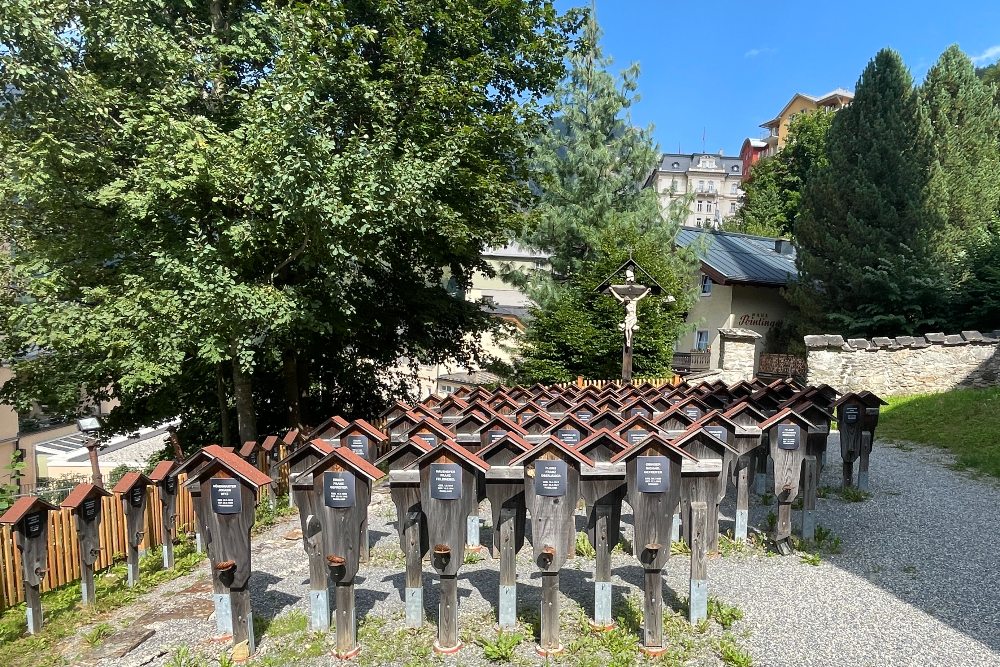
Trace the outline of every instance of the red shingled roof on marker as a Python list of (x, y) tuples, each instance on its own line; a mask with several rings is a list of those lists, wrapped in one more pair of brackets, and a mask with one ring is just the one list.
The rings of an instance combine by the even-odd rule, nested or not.
[(132, 472), (125, 473), (112, 490), (113, 493), (127, 493), (128, 491), (139, 483), (149, 484), (149, 480), (143, 473), (133, 471)]
[(102, 488), (90, 483), (81, 483), (76, 486), (60, 505), (64, 508), (75, 509), (94, 491), (99, 496), (111, 496), (112, 494)]
[(0, 523), (11, 524), (15, 524), (21, 520), (26, 515), (39, 510), (46, 509), (52, 511), (58, 508), (41, 498), (34, 496), (25, 496), (18, 499), (0, 518)]

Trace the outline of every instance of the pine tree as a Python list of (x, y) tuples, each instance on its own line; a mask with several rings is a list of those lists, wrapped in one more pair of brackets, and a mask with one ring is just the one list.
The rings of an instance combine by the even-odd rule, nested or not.
[(934, 203), (933, 150), (930, 124), (923, 113), (909, 73), (897, 53), (885, 48), (869, 63), (858, 82), (853, 104), (835, 114), (827, 139), (828, 164), (818, 169), (806, 186), (797, 225), (799, 280), (790, 291), (790, 300), (799, 307), (806, 328), (850, 335), (897, 335), (920, 332), (944, 325), (942, 275), (932, 252), (933, 240), (943, 224)]
[(622, 334), (618, 326), (624, 314), (612, 297), (594, 292), (594, 288), (631, 256), (652, 274), (666, 294), (676, 297), (672, 305), (661, 297), (647, 297), (638, 305), (639, 326), (633, 342), (633, 366), (636, 377), (669, 372), (673, 346), (683, 327), (683, 316), (693, 295), (695, 264), (693, 250), (674, 248), (681, 215), (663, 216), (655, 190), (641, 188), (659, 156), (650, 129), (633, 128), (627, 112), (637, 98), (638, 66), (626, 68), (618, 81), (607, 70), (612, 60), (603, 56), (598, 45), (600, 33), (592, 14), (585, 27), (581, 49), (570, 57), (570, 71), (554, 97), (554, 116), (549, 132), (539, 140), (536, 166), (539, 174), (535, 182), (539, 203), (529, 216), (530, 222), (521, 242), (551, 254), (552, 273), (535, 276), (528, 289), (536, 304), (515, 371), (520, 381), (565, 381), (582, 374), (589, 377), (616, 377), (620, 373)]

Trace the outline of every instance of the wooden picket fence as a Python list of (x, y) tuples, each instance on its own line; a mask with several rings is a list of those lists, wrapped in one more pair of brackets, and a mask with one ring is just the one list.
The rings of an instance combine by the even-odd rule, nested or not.
[[(600, 389), (610, 384), (621, 384), (621, 379), (586, 379), (581, 376), (575, 381), (555, 384), (556, 386), (564, 388), (571, 386), (575, 386), (579, 388), (590, 386)], [(638, 386), (647, 383), (659, 387), (668, 385), (675, 386), (681, 382), (682, 378), (677, 374), (667, 377), (645, 378), (633, 378), (632, 385)]]
[[(80, 580), (79, 547), (72, 510), (61, 509), (49, 513), (48, 569), (41, 587), (42, 592)], [(114, 562), (124, 560), (126, 553), (126, 530), (123, 506), (120, 495), (102, 498), (102, 518), (100, 526), (100, 552), (94, 571), (108, 569)], [(10, 525), (4, 525), (0, 530), (0, 611), (24, 600), (24, 592), (20, 552), (16, 547)], [(142, 550), (162, 545), (160, 526), (162, 511), (155, 486), (149, 486), (147, 490), (146, 515)], [(193, 530), (195, 515), (191, 495), (182, 485), (185, 475), (178, 482), (178, 496), (175, 503), (177, 534)]]

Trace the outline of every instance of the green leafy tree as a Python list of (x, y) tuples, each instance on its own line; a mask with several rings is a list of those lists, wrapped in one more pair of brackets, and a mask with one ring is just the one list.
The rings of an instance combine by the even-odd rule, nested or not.
[(739, 211), (727, 228), (745, 233), (767, 236), (794, 236), (796, 219), (801, 205), (801, 195), (812, 174), (826, 165), (826, 143), (834, 112), (825, 108), (796, 115), (790, 123), (787, 143), (777, 155), (758, 161), (751, 169), (749, 178), (744, 187), (744, 201)]
[(536, 275), (528, 290), (538, 305), (524, 338), (516, 371), (519, 381), (566, 381), (580, 374), (590, 377), (619, 377), (621, 368), (622, 333), (618, 326), (623, 317), (621, 306), (610, 296), (593, 293), (596, 287), (632, 255), (678, 303), (669, 304), (661, 297), (648, 297), (638, 304), (639, 327), (633, 341), (633, 365), (636, 376), (665, 374), (670, 369), (673, 346), (683, 326), (683, 316), (693, 292), (695, 267), (693, 250), (675, 250), (674, 241), (682, 216), (676, 211), (664, 217), (654, 190), (640, 188), (659, 158), (650, 131), (632, 127), (627, 112), (636, 99), (637, 67), (633, 65), (616, 78), (607, 71), (612, 62), (598, 49), (599, 30), (592, 14), (584, 32), (581, 49), (570, 56), (570, 72), (554, 95), (554, 118), (548, 132), (540, 139), (536, 162), (538, 202), (522, 240), (528, 245), (551, 253), (552, 274)]
[(827, 138), (828, 164), (818, 168), (807, 184), (795, 228), (798, 250), (799, 279), (788, 295), (799, 308), (807, 329), (854, 335), (895, 335), (937, 328), (945, 324), (943, 277), (933, 252), (933, 242), (943, 223), (936, 207), (933, 146), (930, 123), (922, 110), (910, 76), (897, 52), (885, 48), (876, 55), (859, 79), (853, 104), (835, 114)]
[(992, 87), (977, 78), (972, 61), (954, 44), (942, 54), (938, 61), (928, 72), (920, 91), (920, 97), (933, 131), (937, 205), (946, 224), (937, 237), (937, 248), (946, 267), (948, 280), (954, 295), (952, 301), (956, 306), (953, 326), (968, 327), (967, 318), (981, 301), (970, 303), (968, 298), (970, 283), (982, 281), (984, 274), (977, 275), (979, 262), (992, 260), (991, 248), (1000, 230), (1000, 108), (994, 103)]
[(119, 431), (180, 414), (189, 437), (245, 440), (285, 424), (325, 419), (333, 411), (368, 411), (401, 388), (399, 376), (385, 371), (402, 358), (427, 361), (476, 356), (478, 333), (490, 326), (488, 315), (442, 288), (447, 274), (461, 287), (483, 266), (481, 249), (507, 240), (521, 225), (523, 209), (531, 202), (529, 157), (543, 120), (541, 104), (564, 72), (563, 60), (578, 14), (559, 15), (549, 0), (459, 0), (453, 3), (322, 0), (308, 3), (153, 0), (48, 1), (14, 0), (0, 4), (0, 201), (0, 232), (16, 249), (4, 268), (11, 286), (2, 302), (3, 355), (15, 358), (15, 379), (5, 386), (6, 399), (22, 405), (60, 384), (67, 396), (83, 387), (89, 397), (119, 399), (109, 427)]

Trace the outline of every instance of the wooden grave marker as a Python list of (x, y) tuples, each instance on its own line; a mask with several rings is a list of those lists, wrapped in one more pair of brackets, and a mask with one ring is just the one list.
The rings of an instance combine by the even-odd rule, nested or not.
[(83, 606), (93, 605), (96, 601), (95, 596), (94, 568), (101, 551), (100, 542), (100, 525), (103, 513), (103, 498), (111, 496), (111, 493), (102, 488), (90, 483), (83, 483), (76, 486), (61, 504), (63, 508), (70, 509), (73, 514), (77, 533), (79, 554), (81, 567), (81, 597)]
[(126, 539), (128, 578), (128, 586), (133, 587), (138, 584), (140, 574), (139, 561), (139, 547), (142, 542), (145, 531), (145, 513), (147, 498), (147, 491), (150, 481), (144, 474), (132, 471), (125, 474), (113, 488), (112, 492), (119, 495), (123, 507), (126, 524)]
[(537, 565), (542, 574), (542, 600), (540, 642), (536, 650), (541, 655), (546, 656), (561, 653), (564, 649), (559, 639), (559, 571), (570, 554), (574, 554), (576, 534), (574, 516), (577, 502), (580, 497), (580, 471), (582, 466), (593, 466), (594, 462), (553, 435), (513, 460), (512, 465), (524, 466), (524, 484), (526, 504), (531, 514), (533, 554)]
[(329, 611), (330, 607), (328, 581), (328, 568), (322, 550), (321, 524), (318, 520), (311, 479), (300, 477), (321, 459), (333, 451), (335, 445), (323, 439), (313, 439), (284, 457), (278, 465), (289, 465), (290, 494), (299, 513), (303, 547), (306, 553), (309, 564), (310, 612), (310, 629), (314, 631), (325, 631), (329, 629), (330, 616)]
[(21, 496), (0, 518), (0, 523), (11, 525), (15, 543), (20, 555), (25, 596), (27, 631), (33, 635), (41, 631), (43, 620), (40, 592), (41, 584), (48, 570), (48, 513), (59, 508), (36, 496)]
[[(312, 484), (312, 508), (320, 524), (321, 549), (328, 576), (335, 586), (336, 626), (336, 658), (351, 659), (362, 650), (357, 641), (357, 622), (355, 606), (355, 580), (367, 536), (366, 531), (372, 484), (386, 475), (379, 468), (353, 452), (350, 448), (342, 446), (334, 449), (300, 475), (300, 489), (309, 480)], [(330, 610), (328, 605), (321, 613), (329, 620)]]
[(626, 493), (625, 466), (610, 462), (613, 456), (627, 448), (626, 443), (609, 431), (603, 430), (591, 436), (577, 447), (577, 451), (594, 461), (593, 465), (581, 465), (580, 491), (585, 502), (586, 514), (586, 537), (595, 551), (594, 582), (595, 599), (591, 627), (596, 630), (608, 630), (615, 626), (612, 611), (611, 553), (620, 540), (622, 504)]
[(856, 392), (846, 392), (833, 404), (836, 412), (840, 438), (841, 455), (843, 463), (843, 488), (854, 487), (854, 464), (860, 457), (864, 448), (864, 422), (867, 404)]
[[(767, 454), (762, 445), (762, 434), (758, 425), (766, 420), (766, 416), (748, 403), (740, 401), (723, 414), (737, 425), (735, 444), (738, 455), (734, 471), (736, 487), (736, 507), (734, 539), (743, 542), (747, 540), (748, 530), (749, 498), (750, 489), (759, 479), (761, 484), (766, 480), (766, 466)], [(757, 462), (763, 458), (764, 473), (757, 477)], [(763, 485), (756, 491), (763, 494)]]
[(464, 560), (468, 517), (478, 507), (477, 476), (488, 472), (489, 464), (451, 440), (442, 440), (438, 445), (412, 463), (420, 472), (421, 506), (427, 521), (428, 535), (432, 548), (431, 565), (439, 575), (440, 595), (437, 636), (433, 649), (440, 653), (454, 653), (461, 649), (458, 631), (457, 573)]
[(785, 408), (771, 417), (760, 425), (763, 436), (769, 444), (770, 454), (774, 462), (774, 492), (778, 502), (778, 516), (773, 538), (778, 551), (783, 555), (789, 555), (794, 551), (790, 541), (791, 533), (791, 506), (798, 494), (804, 462), (809, 458), (815, 466), (815, 458), (807, 456), (806, 443), (809, 431), (816, 427), (789, 408)]
[(237, 661), (244, 661), (256, 652), (252, 608), (248, 583), (251, 572), (251, 546), (250, 533), (253, 526), (260, 489), (271, 484), (271, 478), (239, 457), (228, 453), (219, 453), (217, 457), (211, 458), (188, 478), (184, 486), (199, 489), (201, 501), (195, 506), (209, 538), (207, 546), (212, 569), (216, 572), (224, 591), (217, 613), (228, 614), (232, 637), (232, 658)]
[[(687, 452), (674, 446), (665, 438), (657, 434), (652, 434), (645, 439), (632, 445), (614, 458), (614, 463), (624, 464), (627, 495), (633, 511), (634, 535), (634, 552), (644, 569), (644, 633), (642, 643), (643, 650), (650, 655), (661, 655), (666, 649), (663, 639), (662, 582), (662, 571), (670, 555), (671, 548), (672, 518), (679, 504), (681, 492), (681, 471), (684, 461), (696, 463), (697, 459)], [(691, 577), (691, 607), (699, 608), (703, 596), (707, 605), (707, 583), (704, 578)]]
[(161, 519), (160, 524), (163, 566), (166, 569), (172, 569), (174, 565), (174, 542), (176, 535), (176, 504), (178, 489), (177, 478), (171, 474), (178, 465), (175, 461), (169, 460), (159, 461), (150, 473), (149, 480), (156, 488), (161, 510)]
[(867, 492), (869, 488), (869, 465), (870, 455), (873, 449), (874, 436), (880, 413), (880, 407), (889, 404), (871, 392), (866, 390), (858, 393), (859, 398), (865, 402), (864, 417), (862, 421), (863, 434), (858, 476), (858, 490)]

